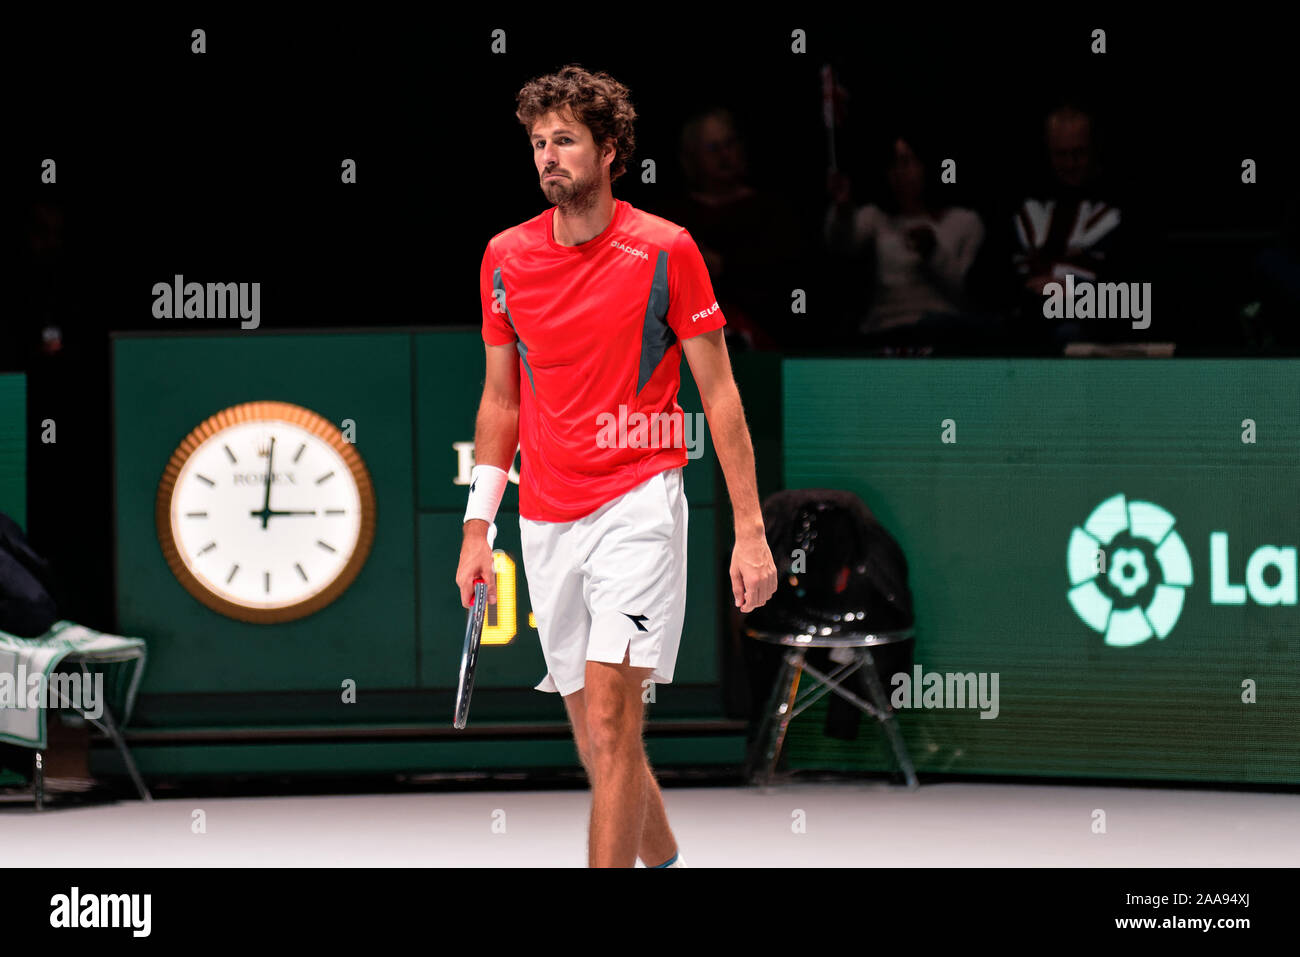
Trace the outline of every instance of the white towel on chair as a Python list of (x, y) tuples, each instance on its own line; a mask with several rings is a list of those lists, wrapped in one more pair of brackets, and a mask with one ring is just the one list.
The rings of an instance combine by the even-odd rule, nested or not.
[[(97, 659), (107, 663), (120, 663), (131, 669), (131, 676), (115, 705), (114, 715), (119, 725), (125, 725), (129, 718), (142, 673), (145, 656), (145, 643), (143, 639), (103, 633), (66, 620), (57, 622), (44, 634), (34, 638), (21, 638), (0, 630), (0, 694), (5, 696), (0, 703), (0, 741), (41, 749), (47, 746), (45, 707), (27, 708), (31, 675), (42, 675), (47, 687), (50, 676), (67, 655), (75, 654), (87, 659), (92, 666)], [(25, 676), (22, 688), (17, 684)]]

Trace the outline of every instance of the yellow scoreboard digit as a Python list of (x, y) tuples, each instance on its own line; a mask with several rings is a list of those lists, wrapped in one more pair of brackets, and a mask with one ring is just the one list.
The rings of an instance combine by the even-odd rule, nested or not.
[[(488, 607), (480, 644), (501, 646), (510, 644), (517, 632), (517, 583), (516, 564), (512, 557), (502, 549), (493, 551), (493, 562), (496, 581), (497, 603)], [(535, 615), (529, 611), (528, 621), (529, 627), (536, 628)]]

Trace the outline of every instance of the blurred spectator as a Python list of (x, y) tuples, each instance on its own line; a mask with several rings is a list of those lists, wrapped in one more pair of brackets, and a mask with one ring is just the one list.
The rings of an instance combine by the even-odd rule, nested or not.
[(688, 184), (688, 192), (668, 200), (659, 211), (666, 218), (687, 228), (704, 256), (722, 312), (726, 316), (728, 341), (735, 348), (773, 349), (789, 338), (791, 291), (799, 285), (792, 278), (791, 268), (801, 257), (801, 227), (790, 205), (773, 192), (758, 189), (748, 183), (745, 144), (731, 112), (715, 107), (690, 117), (682, 129), (679, 159)]
[[(1020, 286), (1020, 312), (1026, 320), (1042, 322), (1043, 290), (1048, 283), (1061, 282), (1071, 273), (1077, 281), (1118, 281), (1123, 267), (1122, 245), (1126, 235), (1120, 205), (1111, 186), (1104, 181), (1099, 160), (1093, 114), (1067, 102), (1049, 111), (1044, 122), (1044, 140), (1049, 173), (1042, 184), (1027, 191), (1013, 217), (1014, 247), (1013, 262)], [(1078, 331), (1077, 324), (1057, 331), (1058, 338), (1072, 338)]]
[(1, 340), (0, 371), (26, 372), (27, 416), (26, 536), (34, 549), (48, 560), (61, 616), (98, 628), (112, 630), (112, 485), (108, 471), (112, 464), (108, 338), (98, 275), (77, 230), (71, 206), (42, 196), (29, 206), (13, 320)]
[[(851, 203), (852, 183), (846, 175), (832, 171), (827, 180), (832, 203), (825, 220), (825, 240), (833, 256), (860, 263), (865, 256), (872, 281), (869, 309), (858, 320), (860, 333), (874, 335), (908, 328), (939, 339), (967, 325), (965, 287), (967, 275), (984, 240), (985, 231), (979, 216), (972, 210), (942, 203), (939, 164), (916, 134), (889, 136), (880, 162), (874, 201), (855, 210)], [(848, 293), (860, 299), (860, 288)]]
[(1291, 182), (1289, 195), (1282, 202), (1282, 218), (1277, 240), (1261, 249), (1253, 258), (1250, 265), (1255, 295), (1240, 308), (1239, 318), (1246, 331), (1245, 339), (1252, 351), (1275, 355), (1300, 355), (1300, 190)]
[(57, 355), (63, 348), (64, 327), (69, 317), (67, 278), (68, 267), (64, 239), (66, 227), (62, 206), (58, 202), (38, 201), (30, 205), (26, 234), (23, 238), (23, 260), (12, 314), (0, 326), (0, 371), (12, 372), (27, 371), (39, 358)]

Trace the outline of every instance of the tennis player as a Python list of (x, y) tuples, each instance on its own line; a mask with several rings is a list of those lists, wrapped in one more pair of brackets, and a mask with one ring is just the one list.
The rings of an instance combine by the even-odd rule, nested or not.
[(747, 612), (765, 603), (776, 589), (776, 571), (766, 540), (757, 493), (752, 445), (721, 330), (724, 324), (701, 253), (686, 229), (613, 198), (611, 187), (633, 157), (635, 113), (626, 87), (610, 76), (573, 65), (527, 83), (519, 93), (517, 116), (527, 132), (541, 190), (553, 207), (489, 240), (480, 273), (487, 374), (476, 423), (475, 456), (456, 581), (467, 608), (476, 576), (489, 582), (489, 602), (496, 599), (487, 531), (496, 516), (517, 446), (521, 453), (519, 506), (523, 563), (548, 673), (536, 689), (562, 695), (593, 793), (589, 838), (589, 866), (684, 867), (641, 737), (649, 683), (671, 683), (685, 616), (688, 518), (682, 471), (688, 460), (684, 416), (677, 399), (682, 353), (690, 364), (733, 505), (736, 540), (729, 570), (736, 607)]

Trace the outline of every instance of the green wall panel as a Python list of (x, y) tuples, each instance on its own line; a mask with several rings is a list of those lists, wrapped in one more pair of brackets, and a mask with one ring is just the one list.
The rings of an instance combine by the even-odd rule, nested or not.
[(0, 374), (0, 510), (26, 529), (26, 440), (27, 433), (26, 412), (26, 376), (21, 374)]
[[(200, 747), (140, 745), (133, 748), (133, 758), (145, 778), (166, 777), (245, 775), (351, 775), (469, 771), (491, 774), (527, 769), (548, 768), (576, 769), (579, 763), (572, 738), (560, 737), (492, 740), (472, 739), (402, 742), (368, 742), (213, 744)], [(646, 736), (645, 747), (653, 767), (739, 765), (744, 757), (743, 733), (699, 734), (688, 736)], [(91, 774), (126, 777), (126, 770), (117, 752), (104, 747), (90, 751)]]
[[(977, 710), (905, 709), (900, 717), (919, 770), (1300, 783), (1300, 607), (1293, 603), (1225, 605), (1210, 586), (1214, 573), (1240, 586), (1250, 554), (1273, 545), (1293, 562), (1300, 537), (1300, 368), (1295, 361), (787, 360), (784, 365), (786, 485), (854, 490), (899, 541), (908, 558), (917, 613), (916, 661), (926, 672), (999, 674), (1000, 714), (982, 720)], [(1111, 645), (1077, 615), (1068, 597), (1067, 549), (1073, 532), (1104, 501), (1119, 494), (1167, 509), (1188, 552), (1193, 576), (1172, 631), (1130, 646)], [(859, 743), (823, 737), (821, 704), (796, 720), (790, 734), (791, 764), (887, 768), (893, 761), (868, 724)], [(1156, 556), (1142, 557), (1149, 584), (1114, 605), (1147, 609), (1164, 572)], [(1227, 533), (1227, 562), (1211, 563), (1211, 534)], [(1245, 419), (1255, 422), (1256, 442), (1242, 443)], [(1255, 687), (1256, 703), (1242, 702), (1244, 682)], [(1276, 567), (1263, 580), (1276, 587), (1283, 578)], [(949, 420), (957, 441), (940, 441)]]
[[(114, 340), (114, 411), (117, 512), (117, 587), (119, 630), (148, 639), (150, 656), (141, 692), (249, 691), (336, 688), (348, 677), (364, 688), (408, 687), (415, 650), (414, 567), (410, 335), (237, 335), (219, 336), (124, 337)], [(193, 428), (222, 408), (253, 400), (279, 400), (305, 406), (340, 426), (346, 418), (355, 422), (356, 447), (371, 474), (376, 496), (377, 526), (373, 548), (357, 579), (337, 601), (307, 618), (276, 625), (245, 624), (211, 611), (188, 594), (174, 578), (158, 545), (154, 517), (156, 489), (171, 453)]]

